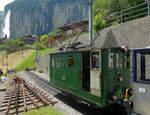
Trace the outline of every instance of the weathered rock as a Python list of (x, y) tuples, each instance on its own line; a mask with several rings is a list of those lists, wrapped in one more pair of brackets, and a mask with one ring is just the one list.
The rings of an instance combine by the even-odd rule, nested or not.
[(62, 25), (68, 20), (69, 20), (72, 22), (76, 22), (87, 19), (88, 15), (88, 2), (83, 0), (82, 1), (80, 0), (16, 0), (15, 2), (8, 4), (5, 8), (5, 16), (7, 13), (9, 9), (11, 11), (10, 24), (10, 38), (14, 38), (22, 36), (28, 34), (32, 34), (41, 35), (49, 32), (58, 27)]
[(0, 39), (2, 36), (2, 31), (4, 19), (4, 12), (2, 11), (0, 11)]

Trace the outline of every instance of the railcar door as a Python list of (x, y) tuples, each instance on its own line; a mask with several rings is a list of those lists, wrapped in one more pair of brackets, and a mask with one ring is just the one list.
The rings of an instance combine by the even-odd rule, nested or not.
[(85, 92), (86, 91), (90, 92), (90, 52), (89, 51), (87, 52), (83, 52), (82, 55), (82, 88)]
[(91, 94), (95, 95), (99, 97), (101, 97), (102, 93), (101, 92), (101, 51), (99, 50), (97, 51), (92, 51), (91, 53), (91, 57), (90, 55), (91, 59), (91, 63), (90, 74), (90, 86)]

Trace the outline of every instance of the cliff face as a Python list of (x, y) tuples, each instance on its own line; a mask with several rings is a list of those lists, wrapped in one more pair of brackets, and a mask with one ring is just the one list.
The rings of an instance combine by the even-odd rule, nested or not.
[(2, 31), (4, 19), (4, 12), (2, 11), (0, 11), (0, 39), (2, 36)]
[(10, 4), (5, 7), (5, 16), (9, 9), (11, 11), (10, 24), (10, 38), (14, 38), (22, 36), (28, 34), (32, 34), (41, 35), (49, 32), (58, 27), (62, 25), (68, 20), (70, 20), (73, 24), (73, 22), (77, 22), (82, 20), (86, 20), (88, 16), (88, 2), (84, 0), (80, 1), (82, 0), (16, 0), (16, 1)]

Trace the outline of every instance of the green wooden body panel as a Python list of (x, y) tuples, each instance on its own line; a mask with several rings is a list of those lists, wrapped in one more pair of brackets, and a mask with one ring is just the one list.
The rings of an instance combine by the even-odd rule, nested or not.
[(82, 90), (74, 90), (73, 88), (65, 86), (59, 82), (60, 83), (56, 82), (54, 83), (54, 87), (58, 88), (71, 94), (83, 99), (90, 102), (95, 104), (103, 108), (107, 107), (107, 103), (105, 102), (104, 98), (100, 98), (89, 93)]
[[(80, 60), (81, 54), (79, 53), (73, 53), (69, 54), (61, 54), (61, 56), (59, 56), (60, 60), (60, 65), (58, 66), (54, 66), (55, 69), (51, 70), (53, 73), (54, 78), (55, 76), (55, 82), (61, 83), (66, 86), (71, 88), (74, 89), (78, 90), (81, 89), (81, 58)], [(68, 67), (68, 59), (67, 57), (69, 56), (73, 56), (74, 58), (74, 67)], [(54, 55), (55, 60), (58, 56), (59, 55)], [(55, 62), (56, 64), (56, 59)]]
[[(130, 75), (129, 68), (124, 68), (120, 69), (116, 67), (116, 59), (115, 55), (118, 53), (120, 53), (122, 52), (118, 49), (102, 49), (101, 52), (101, 81), (102, 89), (101, 87), (102, 93), (102, 97), (98, 97), (93, 95), (89, 92), (82, 90), (82, 53), (84, 52), (75, 52), (52, 54), (50, 56), (50, 84), (51, 84), (55, 87), (77, 96), (81, 98), (97, 105), (103, 108), (108, 106), (109, 105), (108, 98), (110, 93), (117, 94), (120, 96), (124, 95), (122, 91), (124, 91), (121, 89), (127, 88), (129, 87)], [(114, 62), (114, 66), (113, 68), (109, 68), (109, 54), (112, 53), (114, 54), (113, 60)], [(73, 56), (74, 60), (74, 65), (73, 67), (69, 67), (68, 64), (68, 56)], [(122, 82), (118, 82), (117, 75), (118, 70), (120, 72), (120, 76), (123, 77), (123, 81)], [(56, 58), (60, 57), (60, 65), (58, 66), (56, 66)], [(52, 57), (54, 60), (54, 64), (52, 64)], [(126, 55), (126, 53), (123, 53), (123, 55)]]
[[(109, 92), (118, 92), (116, 91), (120, 89), (120, 88), (124, 89), (129, 87), (130, 83), (130, 68), (125, 67), (125, 62), (126, 64), (125, 56), (126, 58), (127, 54), (128, 53), (122, 52), (119, 50), (115, 50), (111, 49), (113, 50), (109, 50), (107, 54), (108, 55), (112, 53), (113, 53), (114, 57), (113, 56), (113, 61), (114, 63), (113, 68), (110, 68), (108, 63), (107, 65), (108, 77), (108, 83), (107, 83), (109, 88)], [(122, 60), (122, 61), (118, 63), (119, 64), (122, 66), (119, 68), (117, 66), (117, 54), (122, 55), (118, 58), (121, 60)], [(119, 81), (118, 78), (118, 76), (120, 76), (120, 78), (124, 81)], [(118, 71), (119, 73), (120, 75), (118, 75)]]

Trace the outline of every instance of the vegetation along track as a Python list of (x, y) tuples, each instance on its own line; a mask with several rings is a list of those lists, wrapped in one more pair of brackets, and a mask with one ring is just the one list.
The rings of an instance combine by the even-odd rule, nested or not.
[(16, 77), (11, 80), (11, 87), (6, 93), (6, 95), (4, 101), (1, 106), (0, 112), (4, 112), (4, 115), (14, 115), (12, 114), (18, 115), (19, 113), (26, 112), (29, 110), (34, 109), (38, 109), (43, 106), (48, 106), (50, 104), (52, 105), (56, 103), (57, 102), (52, 101), (41, 91), (37, 88), (34, 87), (23, 80), (23, 79), (19, 77)]

